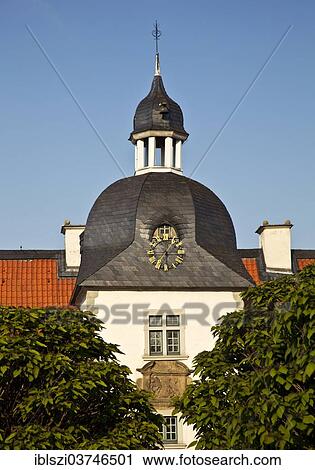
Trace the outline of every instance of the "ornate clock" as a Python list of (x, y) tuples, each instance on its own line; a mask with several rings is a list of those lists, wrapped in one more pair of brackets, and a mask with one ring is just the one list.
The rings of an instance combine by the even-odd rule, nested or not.
[(179, 238), (174, 227), (167, 225), (159, 226), (154, 232), (150, 244), (150, 249), (146, 252), (149, 257), (149, 261), (156, 269), (165, 271), (166, 272), (177, 267), (179, 265), (183, 263), (184, 259), (185, 251), (183, 247), (183, 242)]

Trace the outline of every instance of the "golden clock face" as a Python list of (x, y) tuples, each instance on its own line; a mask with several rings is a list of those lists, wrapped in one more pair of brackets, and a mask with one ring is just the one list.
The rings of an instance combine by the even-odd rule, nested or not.
[(156, 269), (168, 272), (169, 270), (177, 268), (184, 260), (185, 251), (183, 247), (183, 243), (179, 238), (174, 227), (168, 225), (159, 226), (154, 232), (150, 244), (150, 249), (146, 252), (149, 257), (149, 261)]

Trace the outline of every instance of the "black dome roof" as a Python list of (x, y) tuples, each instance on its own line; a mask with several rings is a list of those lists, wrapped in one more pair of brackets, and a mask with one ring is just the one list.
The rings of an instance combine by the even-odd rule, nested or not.
[(183, 114), (180, 106), (167, 95), (162, 79), (161, 75), (156, 75), (153, 80), (150, 92), (139, 104), (134, 115), (134, 128), (133, 133), (141, 132), (152, 130), (177, 131), (188, 137), (183, 125)]
[[(234, 227), (228, 211), (218, 197), (210, 190), (194, 180), (169, 172), (170, 173), (149, 173), (119, 180), (103, 191), (94, 204), (89, 214), (81, 246), (82, 259), (77, 284), (88, 287), (146, 289), (212, 289), (224, 288), (237, 289), (250, 286), (250, 279), (244, 267), (237, 249)], [(175, 226), (182, 240), (186, 251), (184, 263), (179, 267), (166, 273), (156, 269), (149, 263), (147, 253), (150, 238), (155, 228), (166, 223)]]

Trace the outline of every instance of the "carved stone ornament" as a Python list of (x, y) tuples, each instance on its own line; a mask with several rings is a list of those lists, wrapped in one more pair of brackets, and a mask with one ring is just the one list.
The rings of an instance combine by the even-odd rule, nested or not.
[(173, 397), (182, 395), (186, 387), (191, 381), (189, 377), (191, 372), (186, 365), (178, 361), (170, 361), (151, 361), (141, 368), (136, 370), (142, 373), (143, 377), (137, 380), (138, 387), (152, 393), (154, 397), (151, 403), (157, 408), (169, 408)]

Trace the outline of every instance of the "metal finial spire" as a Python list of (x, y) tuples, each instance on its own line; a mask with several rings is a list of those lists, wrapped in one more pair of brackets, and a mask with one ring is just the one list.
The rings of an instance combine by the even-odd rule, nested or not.
[(154, 31), (153, 29), (152, 34), (155, 39), (156, 54), (155, 65), (155, 75), (160, 75), (160, 70), (159, 53), (158, 42), (161, 35), (161, 31), (158, 28), (158, 24), (156, 20), (154, 27)]
[(155, 38), (156, 54), (159, 54), (158, 45), (158, 41), (161, 35), (161, 31), (158, 28), (159, 25), (158, 24), (156, 20), (154, 27), (154, 30), (152, 32), (153, 37)]

